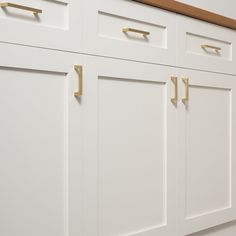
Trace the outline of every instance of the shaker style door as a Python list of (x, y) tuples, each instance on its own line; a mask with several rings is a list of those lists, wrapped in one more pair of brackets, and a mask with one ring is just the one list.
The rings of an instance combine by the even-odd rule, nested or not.
[(179, 151), (178, 164), (178, 172), (179, 180), (178, 191), (180, 219), (179, 223), (181, 231), (181, 235), (187, 235), (215, 226), (232, 221), (236, 219), (236, 146), (234, 145), (236, 138), (236, 98), (235, 94), (236, 90), (236, 80), (235, 76), (185, 70), (180, 71), (182, 95), (183, 100), (179, 108), (179, 118), (178, 129), (179, 133), (178, 144)]
[(139, 236), (168, 236), (176, 234), (176, 197), (175, 192), (176, 182), (175, 162), (176, 140), (176, 107), (171, 101), (171, 97), (175, 97), (175, 88), (170, 76), (175, 76), (175, 69), (164, 67), (112, 59), (89, 57), (85, 58), (84, 81), (84, 94), (82, 98), (84, 113), (84, 135), (85, 193), (84, 197), (85, 221), (84, 236), (118, 236), (122, 235)]
[(74, 68), (74, 63), (81, 63), (81, 58), (67, 53), (17, 46), (0, 44), (1, 53), (8, 56), (0, 58), (0, 105), (1, 109), (0, 122), (0, 187), (1, 191), (0, 198), (0, 235), (13, 236), (73, 236), (82, 235), (82, 163), (82, 157), (79, 149), (82, 142), (80, 137), (81, 119), (81, 105), (73, 95), (77, 88), (78, 76)]

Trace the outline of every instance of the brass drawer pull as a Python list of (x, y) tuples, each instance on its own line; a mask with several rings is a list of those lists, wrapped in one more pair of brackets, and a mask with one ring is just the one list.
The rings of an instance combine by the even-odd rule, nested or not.
[(151, 34), (150, 33), (150, 32), (140, 30), (132, 28), (123, 28), (122, 31), (123, 32), (125, 33), (132, 32), (141, 34), (145, 37)]
[(219, 47), (214, 46), (210, 45), (201, 45), (201, 47), (203, 50), (212, 49), (218, 54), (220, 53), (221, 48)]
[(189, 101), (189, 79), (187, 78), (183, 78), (182, 81), (184, 82), (185, 86), (185, 98), (182, 99), (182, 101), (186, 106)]
[(43, 13), (42, 12), (42, 10), (40, 9), (30, 7), (26, 6), (13, 3), (7, 2), (2, 2), (4, 3), (0, 3), (0, 7), (4, 8), (6, 7), (10, 7), (19, 9), (32, 12), (35, 14)]
[(74, 93), (74, 96), (78, 98), (82, 96), (83, 94), (83, 69), (82, 65), (75, 65), (74, 68), (75, 70), (78, 74), (79, 79), (78, 82), (78, 87), (79, 85), (78, 91)]
[(173, 76), (172, 78), (171, 76), (171, 80), (174, 84), (175, 88), (175, 95), (172, 99), (171, 97), (171, 102), (175, 105), (177, 105), (178, 99), (178, 78)]

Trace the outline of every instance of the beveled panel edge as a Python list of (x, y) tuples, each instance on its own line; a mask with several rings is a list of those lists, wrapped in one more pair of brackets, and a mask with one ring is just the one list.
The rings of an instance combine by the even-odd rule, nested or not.
[(173, 12), (190, 17), (201, 20), (221, 26), (236, 30), (236, 19), (229, 18), (222, 15), (221, 15), (196, 7), (183, 3), (173, 0), (132, 0), (134, 1), (156, 7), (169, 11)]

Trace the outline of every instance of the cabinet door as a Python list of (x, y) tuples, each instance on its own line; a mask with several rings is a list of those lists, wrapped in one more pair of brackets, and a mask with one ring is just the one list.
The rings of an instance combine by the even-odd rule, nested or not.
[(0, 4), (0, 26), (1, 30), (0, 41), (5, 42), (49, 48), (71, 51), (82, 51), (82, 21), (83, 19), (82, 14), (83, 12), (82, 7), (83, 0), (12, 0), (8, 4), (3, 1)]
[(1, 192), (0, 197), (0, 235), (15, 236), (73, 236), (82, 235), (81, 226), (82, 171), (81, 156), (78, 150), (81, 144), (80, 136), (81, 114), (80, 105), (74, 97), (73, 93), (76, 88), (77, 75), (73, 68), (73, 62), (81, 63), (81, 59), (77, 56), (64, 53), (16, 46), (12, 45), (8, 46), (0, 44), (1, 53), (7, 56), (0, 59), (0, 105), (1, 109), (0, 122), (0, 185)]
[(84, 110), (84, 132), (85, 192), (84, 202), (85, 206), (85, 225), (84, 236), (118, 236), (122, 235), (139, 236), (166, 236), (175, 235), (175, 217), (176, 211), (175, 180), (176, 120), (176, 107), (170, 102), (170, 96), (175, 96), (170, 77), (175, 74), (175, 70), (170, 68), (120, 60), (90, 57), (86, 57), (84, 74), (85, 78), (85, 84), (84, 95), (82, 99)]
[[(180, 202), (179, 207), (180, 216), (181, 235), (185, 235), (231, 221), (236, 219), (236, 147), (234, 143), (236, 139), (236, 112), (236, 99), (235, 95), (236, 89), (236, 77), (219, 74), (186, 70), (182, 70), (180, 75), (189, 78), (189, 102), (180, 106), (179, 127), (179, 156), (178, 163), (179, 179), (180, 183), (178, 193)], [(185, 95), (185, 85), (182, 81), (182, 90), (183, 98)]]

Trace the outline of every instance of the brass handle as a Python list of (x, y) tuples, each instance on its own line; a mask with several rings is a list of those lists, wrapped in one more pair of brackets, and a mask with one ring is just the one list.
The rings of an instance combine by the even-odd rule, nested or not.
[(174, 84), (175, 88), (175, 95), (172, 99), (171, 97), (171, 102), (175, 104), (176, 105), (178, 101), (178, 78), (173, 76), (172, 78), (171, 76), (171, 80)]
[(185, 86), (185, 98), (182, 99), (182, 101), (186, 106), (189, 100), (189, 79), (187, 78), (183, 78), (182, 81), (184, 82)]
[(145, 37), (151, 34), (150, 33), (150, 32), (140, 30), (132, 28), (123, 28), (122, 30), (124, 33), (133, 32), (141, 34)]
[(74, 96), (78, 98), (82, 96), (83, 94), (83, 69), (82, 65), (75, 65), (74, 68), (75, 70), (78, 74), (78, 79), (79, 77), (78, 83), (78, 87), (79, 85), (78, 91), (74, 93)]
[(7, 2), (2, 2), (4, 3), (0, 3), (0, 7), (4, 8), (7, 7), (11, 7), (24, 10), (32, 12), (35, 14), (43, 13), (42, 12), (42, 10), (40, 9), (30, 7), (26, 6), (13, 3)]
[(215, 51), (218, 55), (219, 53), (219, 52), (221, 49), (222, 48), (210, 45), (201, 45), (201, 48), (205, 50), (210, 49), (216, 50)]

